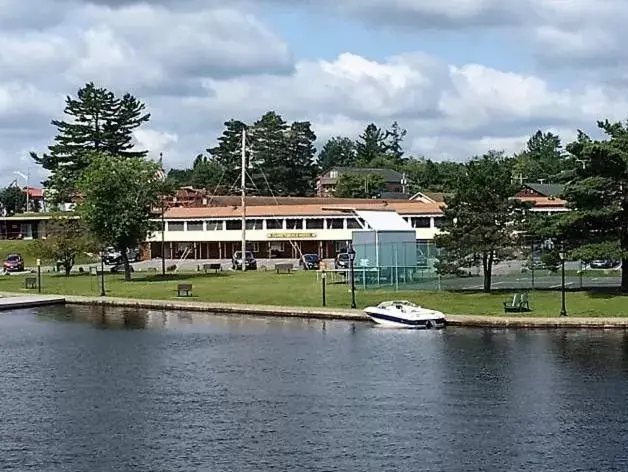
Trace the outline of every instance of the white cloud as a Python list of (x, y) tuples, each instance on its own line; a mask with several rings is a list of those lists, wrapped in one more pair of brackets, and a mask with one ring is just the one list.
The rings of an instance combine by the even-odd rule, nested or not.
[[(294, 60), (287, 44), (255, 16), (237, 8), (238, 2), (226, 10), (219, 1), (184, 3), (127, 1), (57, 2), (55, 12), (35, 23), (19, 0), (0, 0), (0, 24), (13, 17), (13, 28), (0, 28), (0, 159), (0, 175), (28, 165), (24, 160), (29, 150), (44, 151), (54, 132), (49, 120), (61, 117), (66, 94), (73, 95), (87, 80), (121, 93), (129, 91), (145, 102), (152, 117), (149, 127), (136, 131), (135, 140), (155, 158), (163, 151), (168, 166), (188, 166), (195, 155), (214, 143), (226, 119), (235, 118), (251, 122), (268, 110), (275, 110), (287, 120), (310, 120), (321, 141), (338, 134), (356, 137), (371, 120), (384, 128), (396, 120), (408, 130), (407, 145), (412, 152), (436, 158), (464, 159), (492, 148), (514, 153), (536, 129), (553, 129), (570, 138), (577, 128), (590, 128), (599, 118), (624, 119), (628, 112), (628, 96), (623, 89), (591, 80), (579, 86), (558, 85), (539, 75), (515, 73), (472, 63), (453, 65), (419, 52), (398, 54), (380, 61), (347, 51), (327, 60)], [(446, 28), (505, 24), (527, 32), (543, 49), (544, 58), (589, 60), (601, 46), (610, 54), (617, 43), (611, 27), (605, 30), (603, 20), (612, 16), (619, 2), (601, 0), (595, 8), (583, 0), (524, 0), (518, 3), (489, 0), (450, 0), (432, 1), (336, 0), (337, 8), (364, 17), (380, 12), (381, 21), (414, 23)], [(582, 31), (598, 40), (592, 43), (576, 34)]]

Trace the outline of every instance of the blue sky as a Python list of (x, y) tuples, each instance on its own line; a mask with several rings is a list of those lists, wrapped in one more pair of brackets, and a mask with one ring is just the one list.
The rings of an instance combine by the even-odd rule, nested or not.
[(44, 176), (28, 156), (29, 151), (44, 152), (55, 134), (50, 120), (63, 118), (64, 97), (90, 81), (119, 93), (130, 92), (144, 102), (154, 118), (134, 136), (138, 144), (156, 158), (162, 151), (172, 167), (188, 166), (196, 155), (215, 143), (225, 121), (233, 117), (251, 123), (268, 110), (275, 110), (288, 121), (310, 120), (321, 147), (331, 136), (357, 137), (370, 122), (386, 128), (395, 120), (408, 131), (404, 145), (408, 155), (460, 161), (489, 150), (520, 151), (537, 128), (558, 133), (566, 143), (575, 137), (577, 129), (594, 130), (597, 119), (625, 120), (628, 116), (628, 52), (626, 48), (628, 12), (624, 0), (521, 0), (512, 3), (495, 0), (321, 0), (296, 3), (288, 0), (234, 0), (228, 4), (220, 0), (153, 0), (147, 3), (133, 0), (5, 0), (0, 11), (0, 171), (0, 186), (17, 171), (30, 172), (35, 180)]

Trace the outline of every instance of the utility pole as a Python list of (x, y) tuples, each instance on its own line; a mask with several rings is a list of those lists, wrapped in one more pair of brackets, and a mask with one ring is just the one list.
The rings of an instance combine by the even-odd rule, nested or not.
[(246, 204), (245, 200), (246, 196), (246, 131), (244, 128), (242, 131), (241, 168), (241, 200), (242, 214), (241, 229), (242, 233), (241, 248), (241, 270), (246, 271)]

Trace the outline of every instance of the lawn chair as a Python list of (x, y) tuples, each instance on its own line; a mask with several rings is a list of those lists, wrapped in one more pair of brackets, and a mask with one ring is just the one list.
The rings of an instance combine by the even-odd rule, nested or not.
[(516, 313), (527, 312), (531, 311), (529, 306), (528, 293), (516, 293), (513, 297), (512, 302), (504, 302), (504, 311), (507, 313)]

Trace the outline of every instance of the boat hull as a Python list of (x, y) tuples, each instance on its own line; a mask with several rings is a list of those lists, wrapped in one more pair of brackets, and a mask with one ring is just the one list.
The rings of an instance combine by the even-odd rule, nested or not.
[(440, 329), (445, 327), (446, 321), (444, 317), (429, 317), (413, 319), (400, 317), (387, 313), (368, 311), (364, 311), (374, 322), (383, 327), (414, 329)]

